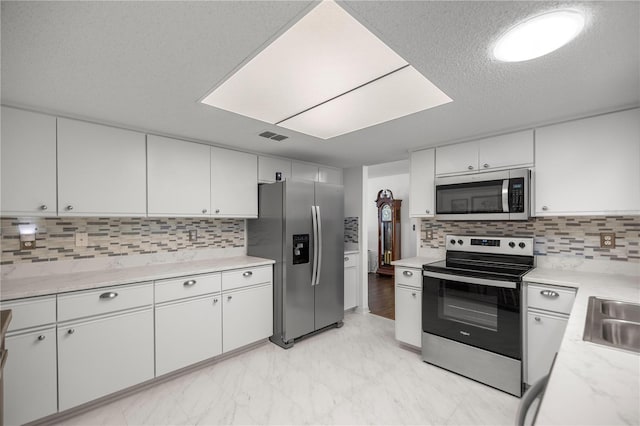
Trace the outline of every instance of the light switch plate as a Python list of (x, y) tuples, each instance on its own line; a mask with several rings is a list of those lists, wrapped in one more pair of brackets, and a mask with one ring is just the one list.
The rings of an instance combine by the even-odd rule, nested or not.
[(75, 243), (76, 247), (87, 247), (88, 245), (88, 233), (86, 232), (76, 232), (75, 235)]
[(611, 248), (609, 249), (615, 248), (616, 244), (615, 243), (616, 236), (615, 238), (615, 233), (600, 233), (600, 247), (603, 248)]

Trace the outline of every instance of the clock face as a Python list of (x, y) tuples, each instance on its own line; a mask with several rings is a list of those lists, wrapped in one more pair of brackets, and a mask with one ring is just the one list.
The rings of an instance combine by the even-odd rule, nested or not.
[(390, 205), (385, 205), (382, 207), (381, 216), (381, 220), (384, 221), (391, 221), (391, 209)]

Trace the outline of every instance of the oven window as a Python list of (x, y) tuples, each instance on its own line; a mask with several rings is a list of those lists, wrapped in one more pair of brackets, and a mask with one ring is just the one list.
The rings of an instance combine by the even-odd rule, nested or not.
[(502, 189), (503, 180), (494, 180), (488, 181), (449, 185), (438, 185), (436, 188), (436, 210), (438, 214), (456, 214), (479, 213), (498, 213), (503, 212)]
[(497, 296), (483, 292), (481, 287), (475, 287), (479, 291), (459, 290), (445, 285), (443, 289), (442, 304), (441, 303), (442, 310), (441, 315), (443, 319), (455, 321), (461, 323), (483, 328), (492, 331), (497, 331), (498, 327), (498, 303)]

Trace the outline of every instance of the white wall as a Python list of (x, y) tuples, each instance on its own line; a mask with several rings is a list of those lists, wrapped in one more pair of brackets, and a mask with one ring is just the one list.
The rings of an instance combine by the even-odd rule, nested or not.
[(364, 209), (365, 189), (367, 178), (367, 166), (343, 169), (344, 203), (344, 213), (345, 217), (359, 217), (358, 238), (359, 262), (359, 271), (358, 278), (360, 282), (358, 289), (357, 296), (358, 312), (369, 312), (368, 303), (367, 251), (366, 252), (367, 241), (366, 224), (363, 224)]
[(377, 217), (378, 211), (375, 202), (378, 192), (382, 189), (388, 189), (392, 191), (394, 198), (402, 200), (401, 211), (401, 258), (407, 258), (416, 256), (418, 228), (415, 232), (412, 226), (415, 222), (409, 219), (409, 173), (407, 173), (384, 176), (373, 177), (368, 179), (367, 183), (366, 202), (366, 214), (368, 245), (368, 250), (372, 250), (377, 253), (378, 247), (378, 231), (377, 227), (378, 221)]

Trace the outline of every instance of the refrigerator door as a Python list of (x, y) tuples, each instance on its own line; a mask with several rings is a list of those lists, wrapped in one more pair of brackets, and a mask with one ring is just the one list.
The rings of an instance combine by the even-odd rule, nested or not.
[[(312, 207), (314, 203), (314, 187), (312, 182), (303, 182), (287, 181), (283, 183), (285, 187), (284, 213), (285, 223), (283, 262), (284, 275), (283, 284), (283, 340), (286, 342), (311, 332), (315, 330), (314, 319), (314, 289), (312, 278), (313, 260), (315, 256), (314, 249), (312, 218)], [(309, 235), (309, 263), (293, 264), (294, 244), (294, 235)]]
[(315, 183), (315, 203), (317, 207), (318, 227), (320, 234), (318, 261), (318, 276), (317, 283), (314, 287), (315, 293), (315, 330), (344, 320), (344, 209), (343, 186), (321, 183)]

